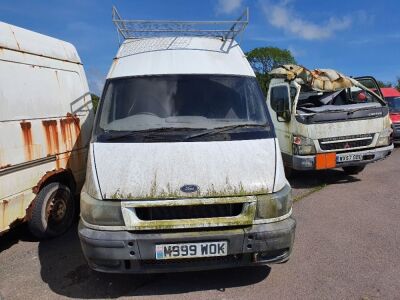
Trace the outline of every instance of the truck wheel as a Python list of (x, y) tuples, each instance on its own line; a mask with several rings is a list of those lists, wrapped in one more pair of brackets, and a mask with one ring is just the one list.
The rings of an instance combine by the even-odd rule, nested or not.
[(75, 202), (70, 189), (66, 186), (60, 183), (55, 182), (47, 185), (39, 192), (33, 204), (31, 218), (28, 222), (29, 227), (32, 234), (39, 238), (49, 238), (57, 236), (65, 232), (71, 225), (73, 220), (75, 208)]
[(353, 166), (343, 167), (344, 172), (348, 175), (355, 175), (359, 173), (364, 170), (365, 166), (365, 165), (363, 166)]

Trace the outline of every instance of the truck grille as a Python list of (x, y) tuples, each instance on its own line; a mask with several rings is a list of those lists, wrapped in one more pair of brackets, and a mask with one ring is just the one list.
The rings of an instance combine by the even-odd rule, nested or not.
[(371, 145), (375, 134), (364, 134), (362, 135), (357, 135), (340, 137), (321, 139), (318, 140), (320, 145), (321, 150), (325, 151), (334, 150), (346, 150), (361, 147), (365, 147)]
[(243, 209), (243, 203), (236, 203), (232, 204), (224, 204), (202, 205), (173, 206), (145, 207), (136, 207), (136, 214), (139, 219), (144, 221), (159, 220), (193, 219), (198, 218), (207, 218), (228, 217), (232, 217), (240, 215)]
[(396, 132), (400, 132), (400, 123), (393, 123), (393, 128)]

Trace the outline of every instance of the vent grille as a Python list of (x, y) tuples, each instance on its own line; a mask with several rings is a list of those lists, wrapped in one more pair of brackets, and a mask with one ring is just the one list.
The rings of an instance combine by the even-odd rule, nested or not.
[(146, 265), (181, 265), (190, 264), (203, 263), (201, 264), (207, 263), (211, 264), (216, 263), (233, 263), (238, 262), (242, 259), (243, 255), (227, 255), (229, 256), (214, 257), (192, 258), (179, 259), (169, 260), (145, 260), (141, 261), (141, 264)]
[(207, 218), (228, 217), (232, 217), (240, 215), (243, 209), (243, 203), (236, 203), (232, 204), (226, 204), (204, 205), (173, 206), (147, 207), (142, 207), (136, 208), (136, 214), (139, 219), (144, 221), (159, 220), (189, 219)]
[(363, 135), (357, 135), (340, 137), (334, 138), (324, 139), (320, 139), (319, 142), (321, 150), (327, 151), (332, 150), (346, 150), (354, 148), (363, 147), (365, 147), (371, 145), (373, 140), (374, 134), (365, 134)]

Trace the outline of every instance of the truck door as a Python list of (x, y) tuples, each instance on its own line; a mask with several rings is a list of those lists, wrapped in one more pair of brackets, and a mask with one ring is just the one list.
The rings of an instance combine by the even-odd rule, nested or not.
[(360, 83), (374, 92), (380, 96), (381, 96), (382, 100), (384, 100), (384, 98), (376, 79), (370, 76), (364, 76), (362, 77), (357, 77), (353, 79), (357, 80)]
[(269, 90), (268, 105), (272, 110), (270, 112), (274, 125), (277, 137), (279, 141), (280, 148), (282, 153), (291, 154), (292, 152), (292, 144), (291, 137), (292, 135), (290, 131), (291, 113), (292, 101), (291, 101), (289, 85), (286, 83), (281, 83), (277, 85), (270, 86)]

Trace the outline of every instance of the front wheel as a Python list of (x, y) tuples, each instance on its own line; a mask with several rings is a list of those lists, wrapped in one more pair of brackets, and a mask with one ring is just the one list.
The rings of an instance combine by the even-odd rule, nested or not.
[(355, 175), (359, 173), (364, 170), (365, 166), (365, 165), (363, 166), (353, 166), (343, 167), (344, 172), (348, 175)]
[(39, 192), (33, 204), (31, 218), (28, 222), (30, 230), (37, 238), (50, 238), (63, 234), (71, 225), (74, 217), (75, 207), (75, 202), (71, 190), (66, 186), (60, 183), (55, 182), (47, 185)]

